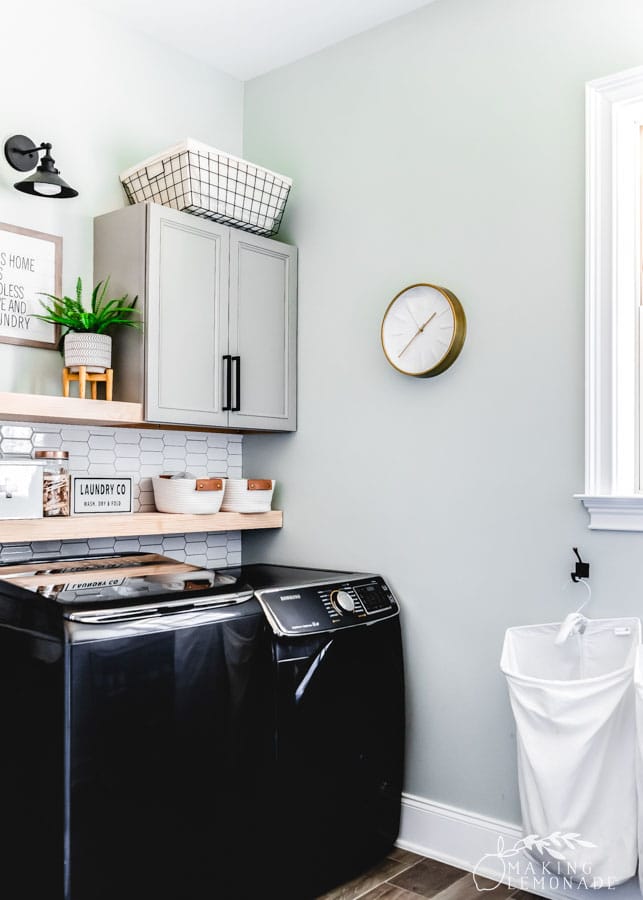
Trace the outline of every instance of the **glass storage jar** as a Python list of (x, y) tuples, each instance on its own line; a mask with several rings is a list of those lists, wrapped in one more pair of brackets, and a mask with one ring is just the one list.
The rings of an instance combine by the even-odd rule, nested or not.
[(55, 450), (39, 450), (34, 452), (34, 457), (43, 467), (43, 516), (48, 517), (70, 515), (70, 494), (69, 455), (67, 451)]

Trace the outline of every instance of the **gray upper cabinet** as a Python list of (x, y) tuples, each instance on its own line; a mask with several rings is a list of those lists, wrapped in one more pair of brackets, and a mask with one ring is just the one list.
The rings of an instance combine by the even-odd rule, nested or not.
[(114, 343), (115, 399), (145, 402), (145, 419), (154, 422), (227, 428), (290, 431), (296, 429), (296, 368), (297, 248), (253, 235), (153, 204), (132, 206), (95, 219), (95, 281), (111, 275), (111, 292), (138, 294), (145, 321), (143, 334), (123, 328)]

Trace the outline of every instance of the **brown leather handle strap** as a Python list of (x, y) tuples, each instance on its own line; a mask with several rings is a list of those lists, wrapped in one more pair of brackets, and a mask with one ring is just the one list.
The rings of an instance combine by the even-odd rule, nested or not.
[(248, 479), (247, 486), (248, 491), (266, 491), (272, 489), (272, 480)]
[(196, 491), (221, 491), (223, 488), (223, 482), (221, 478), (209, 478), (205, 479), (196, 479)]

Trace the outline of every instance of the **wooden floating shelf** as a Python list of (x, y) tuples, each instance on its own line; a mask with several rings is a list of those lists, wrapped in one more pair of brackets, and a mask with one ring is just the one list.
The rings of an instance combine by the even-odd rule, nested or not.
[(0, 420), (32, 421), (37, 422), (87, 424), (114, 426), (161, 427), (144, 421), (142, 404), (117, 401), (93, 400), (43, 395), (0, 392)]
[(113, 427), (127, 427), (156, 430), (174, 430), (238, 434), (247, 432), (256, 433), (266, 432), (270, 434), (270, 429), (252, 429), (221, 427), (180, 423), (159, 423), (145, 420), (143, 404), (130, 402), (81, 399), (74, 397), (65, 398), (61, 396), (0, 392), (0, 421), (17, 421), (80, 425), (91, 425)]
[(164, 535), (282, 528), (283, 522), (283, 511), (274, 510), (266, 513), (245, 513), (223, 512), (207, 515), (171, 514), (157, 512), (128, 514), (95, 514), (57, 518), (53, 517), (38, 519), (0, 520), (0, 543), (11, 543), (58, 540), (81, 540), (104, 537), (121, 537), (145, 535)]

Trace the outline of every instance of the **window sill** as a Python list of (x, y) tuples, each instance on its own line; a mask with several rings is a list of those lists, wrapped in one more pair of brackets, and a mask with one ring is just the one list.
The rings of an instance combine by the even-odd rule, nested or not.
[(589, 514), (589, 530), (605, 530), (643, 532), (643, 494), (627, 496), (596, 496), (581, 494), (576, 494), (576, 498), (581, 500)]

